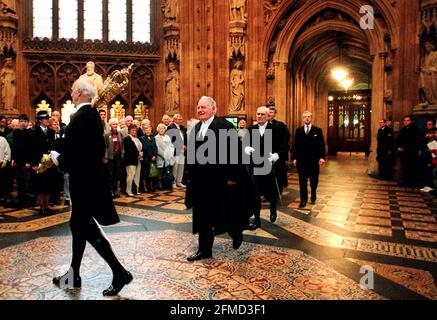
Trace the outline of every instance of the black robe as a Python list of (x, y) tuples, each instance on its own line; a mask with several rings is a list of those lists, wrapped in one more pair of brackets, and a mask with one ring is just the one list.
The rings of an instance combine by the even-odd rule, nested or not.
[(82, 221), (89, 219), (90, 216), (95, 218), (100, 225), (113, 225), (120, 221), (111, 196), (107, 175), (103, 161), (105, 153), (105, 144), (103, 132), (103, 126), (98, 113), (90, 104), (83, 106), (76, 112), (66, 130), (64, 149), (64, 154), (62, 157), (63, 163), (70, 176), (70, 188), (72, 204), (72, 213), (70, 221), (70, 227), (80, 227)]
[[(245, 169), (241, 164), (241, 145), (238, 146), (239, 150), (232, 150), (239, 153), (239, 160), (237, 164), (219, 164), (219, 155), (223, 150), (219, 150), (219, 139), (217, 138), (216, 144), (214, 145), (216, 153), (216, 163), (199, 164), (197, 157), (194, 164), (190, 163), (190, 153), (198, 151), (207, 140), (203, 141), (196, 141), (195, 146), (195, 150), (191, 150), (194, 145), (190, 142), (195, 140), (203, 123), (199, 122), (191, 132), (187, 148), (188, 157), (187, 172), (187, 178), (186, 203), (187, 207), (193, 208), (193, 234), (197, 233), (203, 229), (209, 229), (213, 226), (215, 235), (242, 230), (247, 227), (249, 215), (243, 195), (248, 182), (248, 178)], [(239, 142), (237, 132), (230, 122), (222, 118), (215, 117), (209, 128), (210, 129), (219, 137), (219, 129), (234, 130)], [(234, 186), (229, 186), (227, 181), (234, 181), (238, 183)], [(228, 147), (228, 157), (230, 155)]]

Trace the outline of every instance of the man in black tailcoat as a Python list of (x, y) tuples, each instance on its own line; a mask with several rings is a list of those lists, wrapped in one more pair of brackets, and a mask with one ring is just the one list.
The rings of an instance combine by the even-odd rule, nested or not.
[(392, 178), (393, 168), (395, 157), (394, 138), (393, 129), (392, 129), (386, 125), (387, 121), (383, 119), (379, 121), (380, 128), (377, 135), (377, 159), (379, 167), (379, 177), (384, 180), (391, 180)]
[[(270, 169), (268, 173), (260, 174), (254, 173), (255, 187), (258, 194), (255, 198), (258, 203), (255, 207), (254, 218), (254, 223), (249, 225), (249, 230), (254, 230), (261, 226), (260, 213), (261, 206), (260, 199), (262, 195), (270, 204), (270, 221), (275, 223), (277, 216), (277, 202), (280, 197), (282, 190), (280, 181), (284, 172), (281, 170), (285, 164), (288, 158), (288, 145), (284, 144), (283, 133), (279, 127), (267, 121), (269, 110), (267, 107), (263, 106), (258, 108), (256, 116), (257, 124), (250, 128), (250, 135), (247, 135), (251, 138), (250, 148), (245, 147), (245, 153), (253, 156), (254, 151), (258, 153), (259, 159), (264, 159), (269, 161)], [(256, 168), (264, 167), (265, 163), (255, 164), (252, 157), (252, 165)]]
[(193, 234), (199, 233), (199, 242), (197, 252), (187, 258), (188, 262), (212, 257), (212, 249), (215, 236), (227, 232), (232, 236), (234, 249), (238, 249), (243, 241), (242, 230), (247, 227), (248, 221), (243, 208), (238, 204), (242, 202), (239, 195), (243, 192), (243, 167), (237, 163), (232, 165), (229, 161), (219, 162), (219, 156), (227, 152), (219, 145), (219, 131), (224, 130), (230, 134), (235, 133), (237, 148), (231, 150), (239, 159), (238, 135), (232, 124), (226, 120), (216, 116), (217, 107), (215, 101), (210, 97), (203, 96), (198, 102), (197, 113), (200, 121), (190, 133), (187, 152), (187, 177), (186, 206), (193, 209)]
[(309, 177), (311, 186), (311, 201), (314, 205), (316, 201), (316, 193), (318, 185), (320, 166), (325, 164), (325, 145), (322, 130), (312, 124), (312, 113), (306, 110), (303, 115), (304, 126), (296, 129), (294, 149), (294, 159), (293, 163), (297, 168), (299, 177), (300, 193), (300, 201), (299, 208), (304, 208), (308, 201), (308, 190), (307, 183)]
[(119, 262), (101, 228), (97, 223), (107, 226), (115, 224), (120, 221), (112, 199), (104, 165), (105, 145), (103, 133), (103, 126), (98, 113), (92, 106), (91, 102), (96, 93), (93, 83), (86, 79), (79, 79), (73, 84), (72, 91), (73, 102), (77, 107), (77, 111), (68, 126), (65, 137), (64, 148), (64, 153), (60, 159), (70, 176), (70, 186), (72, 206), (72, 212), (70, 220), (70, 228), (72, 232), (73, 244), (73, 255), (70, 269), (65, 275), (52, 279), (57, 286), (81, 287), (80, 266), (87, 240), (109, 265), (113, 273), (112, 285), (103, 291), (103, 295), (116, 295), (124, 286), (132, 281), (133, 277)]

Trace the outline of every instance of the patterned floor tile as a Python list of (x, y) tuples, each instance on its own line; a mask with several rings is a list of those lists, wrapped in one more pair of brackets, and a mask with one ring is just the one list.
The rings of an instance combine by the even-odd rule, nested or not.
[(171, 196), (157, 196), (159, 197), (155, 197), (154, 200), (161, 201), (175, 201), (179, 199), (179, 197)]
[(407, 239), (417, 240), (424, 241), (433, 242), (437, 242), (437, 233), (432, 233), (423, 231), (419, 231), (405, 230), (405, 235)]
[(356, 223), (361, 224), (373, 225), (382, 226), (391, 227), (391, 220), (389, 219), (380, 218), (370, 217), (359, 216)]
[(123, 203), (133, 203), (139, 201), (141, 199), (140, 196), (136, 196), (132, 197), (121, 197), (116, 199), (117, 204), (118, 202)]
[(404, 220), (408, 220), (426, 222), (437, 222), (437, 219), (431, 215), (427, 215), (409, 214), (401, 214), (402, 219)]
[(146, 200), (144, 201), (140, 201), (134, 204), (139, 205), (141, 205), (151, 207), (159, 207), (164, 204), (163, 202), (159, 201), (150, 200)]
[(386, 218), (390, 218), (391, 216), (390, 212), (384, 211), (375, 210), (367, 209), (361, 209), (358, 211), (358, 215), (362, 216), (366, 216)]
[(432, 231), (437, 232), (437, 224), (430, 223), (418, 222), (404, 221), (403, 224), (406, 229), (411, 229), (427, 231)]
[(22, 210), (8, 213), (6, 214), (10, 217), (17, 218), (25, 218), (33, 216), (39, 213), (37, 212), (39, 211), (28, 209), (24, 210)]
[[(117, 254), (134, 276), (134, 281), (124, 288), (117, 299), (139, 299), (150, 300), (173, 299), (190, 300), (247, 299), (251, 300), (270, 299), (291, 300), (348, 299), (361, 299), (368, 300), (383, 298), (371, 291), (361, 289), (359, 285), (324, 264), (302, 252), (246, 243), (237, 251), (230, 248), (229, 240), (217, 239), (214, 249), (214, 258), (191, 263), (186, 261), (186, 256), (193, 251), (196, 238), (189, 234), (175, 231), (167, 231), (134, 234), (110, 234), (109, 237)], [(51, 285), (51, 277), (65, 271), (69, 259), (70, 245), (70, 238), (43, 238), (0, 251), (0, 262), (2, 266), (0, 276), (2, 287), (0, 299), (71, 300), (102, 300), (101, 290), (109, 284), (112, 276), (101, 258), (92, 250), (87, 250), (83, 261), (82, 274), (82, 289), (73, 293)]]
[(409, 202), (402, 201), (398, 201), (399, 206), (402, 207), (409, 207), (422, 208), (426, 208), (428, 207), (427, 204), (426, 204), (422, 202), (413, 202), (409, 201)]
[(172, 203), (167, 205), (162, 206), (162, 208), (164, 208), (174, 210), (178, 210), (182, 211), (187, 209), (185, 205), (183, 204), (176, 203)]
[(349, 213), (351, 210), (351, 208), (345, 208), (333, 206), (324, 206), (324, 207), (321, 211), (323, 212), (337, 214), (349, 214)]
[(429, 209), (420, 208), (408, 207), (400, 207), (399, 210), (404, 213), (421, 214), (431, 214), (431, 210)]
[(390, 206), (386, 205), (375, 204), (371, 203), (365, 203), (361, 205), (361, 208), (364, 209), (383, 210), (381, 211), (390, 211)]
[(34, 221), (15, 223), (0, 223), (0, 233), (16, 233), (29, 232), (33, 232), (45, 229), (59, 225), (68, 222), (70, 218), (70, 213), (64, 213), (60, 214), (56, 214), (52, 216), (48, 217), (40, 218)]
[(378, 263), (370, 261), (357, 260), (353, 259), (347, 259), (361, 266), (366, 265), (371, 266), (376, 273), (401, 285), (406, 287), (430, 299), (437, 300), (437, 289), (432, 276), (429, 272), (418, 269)]

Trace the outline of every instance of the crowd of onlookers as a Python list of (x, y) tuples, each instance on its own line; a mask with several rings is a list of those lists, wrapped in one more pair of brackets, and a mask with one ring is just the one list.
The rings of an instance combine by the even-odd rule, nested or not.
[[(119, 197), (123, 194), (127, 196), (135, 196), (143, 193), (184, 187), (185, 160), (187, 131), (196, 124), (198, 120), (192, 119), (187, 122), (187, 128), (182, 125), (183, 117), (177, 114), (172, 117), (164, 115), (161, 122), (155, 128), (148, 119), (141, 121), (135, 120), (132, 116), (128, 116), (121, 120), (114, 118), (107, 120), (106, 110), (98, 110), (104, 130), (104, 138), (106, 146), (105, 156), (103, 161), (108, 173), (108, 181), (101, 181), (109, 184), (113, 198)], [(67, 125), (62, 123), (60, 112), (54, 111), (50, 116), (47, 111), (39, 111), (36, 116), (37, 120), (35, 124), (30, 123), (28, 115), (22, 114), (16, 120), (0, 116), (0, 205), (18, 208), (40, 206), (40, 214), (44, 216), (52, 214), (48, 206), (61, 204), (62, 194), (65, 205), (70, 205), (70, 199), (68, 173), (61, 171), (55, 164), (42, 173), (36, 172), (43, 156), (57, 149), (65, 135)], [(183, 144), (178, 144), (165, 133), (171, 129), (175, 129), (180, 134)], [(15, 197), (11, 196), (14, 190), (18, 193)], [(76, 157), (86, 157), (85, 153)]]
[[(108, 172), (108, 181), (101, 181), (109, 184), (112, 195), (115, 199), (121, 195), (133, 196), (143, 193), (185, 187), (184, 182), (187, 133), (199, 120), (192, 119), (187, 122), (187, 128), (182, 125), (183, 117), (177, 114), (172, 117), (165, 115), (156, 127), (147, 119), (140, 121), (128, 116), (121, 120), (114, 118), (107, 121), (106, 110), (98, 110), (103, 125), (106, 148), (105, 157), (103, 161)], [(35, 125), (29, 121), (29, 117), (23, 113), (16, 119), (0, 116), (0, 205), (20, 208), (40, 205), (40, 215), (51, 215), (49, 206), (61, 204), (62, 193), (65, 206), (70, 204), (68, 173), (63, 172), (54, 166), (42, 173), (37, 173), (37, 169), (43, 155), (55, 150), (58, 143), (64, 138), (67, 125), (61, 122), (61, 114), (55, 110), (50, 116), (47, 111), (39, 111)], [(429, 192), (434, 190), (437, 171), (437, 131), (434, 120), (428, 120), (424, 132), (415, 126), (410, 116), (405, 116), (404, 124), (396, 140), (392, 130), (385, 120), (381, 120), (378, 135), (377, 160), (379, 164), (380, 179), (393, 179), (393, 170), (397, 156), (400, 161), (404, 185), (412, 187), (422, 187), (422, 191)], [(174, 128), (180, 135), (183, 144), (178, 144), (165, 132)], [(239, 136), (247, 133), (246, 123), (243, 119), (238, 125)], [(11, 196), (16, 189), (17, 196)], [(77, 157), (87, 157), (84, 154)]]
[(378, 134), (377, 158), (379, 165), (379, 174), (381, 179), (391, 180), (393, 177), (393, 170), (398, 156), (402, 173), (402, 183), (408, 187), (419, 188), (424, 192), (430, 192), (435, 191), (437, 176), (437, 130), (435, 126), (435, 119), (427, 119), (424, 131), (420, 129), (413, 122), (412, 116), (404, 116), (403, 125), (396, 140), (393, 131), (385, 119), (379, 121), (380, 127)]

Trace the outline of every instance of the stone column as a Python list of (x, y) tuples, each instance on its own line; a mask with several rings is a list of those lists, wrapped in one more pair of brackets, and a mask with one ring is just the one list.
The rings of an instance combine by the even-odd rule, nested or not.
[(165, 81), (165, 94), (164, 99), (165, 113), (171, 115), (181, 112), (180, 107), (180, 75), (179, 71), (180, 59), (180, 34), (179, 15), (180, 11), (179, 6), (179, 0), (163, 0), (162, 5), (163, 18), (164, 22), (163, 26), (164, 32), (164, 52), (167, 74)]
[(376, 160), (377, 143), (378, 121), (381, 119), (385, 118), (384, 105), (384, 90), (385, 86), (384, 81), (385, 77), (384, 76), (385, 53), (381, 53), (373, 57), (372, 76), (372, 95), (371, 108), (372, 110), (370, 122), (371, 130), (371, 137), (370, 154), (368, 160), (368, 174), (374, 176), (378, 176), (378, 164)]
[(246, 54), (246, 33), (247, 29), (246, 6), (246, 0), (234, 1), (236, 0), (230, 0), (230, 21), (229, 25), (230, 33), (229, 37), (228, 54), (230, 61), (229, 86), (229, 104), (228, 113), (234, 115), (245, 114), (247, 115), (245, 103), (246, 90), (246, 78), (245, 74)]

